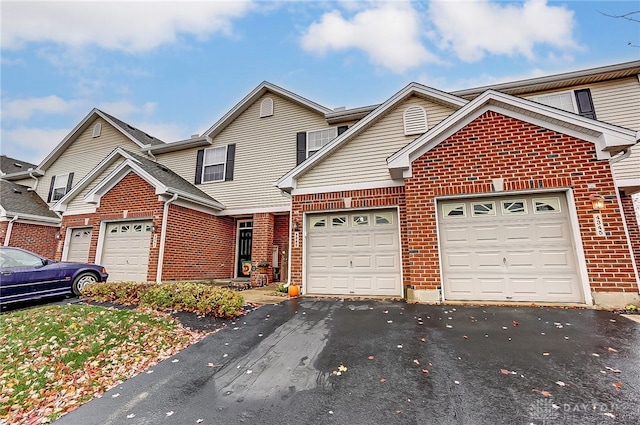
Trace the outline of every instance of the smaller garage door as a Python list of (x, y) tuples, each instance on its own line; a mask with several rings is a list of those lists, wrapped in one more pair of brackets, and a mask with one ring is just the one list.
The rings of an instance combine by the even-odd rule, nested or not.
[(109, 274), (109, 281), (124, 281), (147, 282), (147, 276), (151, 231), (152, 221), (127, 221), (127, 222), (107, 223), (103, 245), (101, 265), (105, 266)]
[(439, 225), (439, 239), (441, 251), (444, 295), (446, 299), (456, 300), (533, 301), (558, 302), (582, 302), (583, 298), (578, 276), (573, 238), (566, 199), (563, 193), (442, 201), (438, 203)]
[(75, 262), (81, 262), (83, 263), (88, 262), (88, 258), (91, 239), (92, 231), (91, 226), (86, 228), (76, 228), (71, 230), (67, 256), (66, 261)]
[(308, 215), (307, 220), (306, 292), (312, 294), (402, 296), (400, 249), (397, 210), (370, 210), (368, 211), (327, 213)]

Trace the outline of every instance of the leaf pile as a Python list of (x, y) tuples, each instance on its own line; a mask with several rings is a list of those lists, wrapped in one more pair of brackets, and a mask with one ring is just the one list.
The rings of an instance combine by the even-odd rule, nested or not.
[(48, 423), (85, 402), (203, 338), (207, 334), (182, 328), (178, 322), (170, 317), (153, 311), (137, 312), (82, 305), (66, 305), (32, 309), (1, 315), (0, 321), (0, 424), (4, 420), (8, 424), (41, 424)]

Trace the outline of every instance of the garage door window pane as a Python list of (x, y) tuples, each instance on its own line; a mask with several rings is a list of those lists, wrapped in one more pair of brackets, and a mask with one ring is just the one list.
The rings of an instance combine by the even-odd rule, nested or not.
[(541, 198), (533, 199), (534, 206), (536, 214), (551, 213), (557, 213), (561, 211), (559, 198)]
[(466, 213), (465, 204), (459, 203), (454, 204), (444, 204), (442, 207), (444, 217), (465, 217)]
[(335, 216), (333, 217), (332, 218), (332, 227), (343, 227), (348, 225), (347, 217), (345, 216)]
[(369, 217), (370, 216), (366, 215), (357, 214), (352, 216), (353, 218), (353, 226), (368, 226), (369, 224)]
[(125, 233), (130, 231), (130, 225), (121, 225), (120, 233), (121, 231), (121, 233)]
[(311, 227), (316, 228), (326, 227), (326, 217), (312, 217), (310, 220)]
[(133, 231), (137, 233), (142, 232), (143, 226), (142, 224), (135, 224), (133, 227)]
[(119, 229), (119, 226), (117, 225), (108, 225), (108, 233), (118, 233)]
[(473, 216), (496, 216), (495, 207), (495, 202), (482, 202), (480, 203), (472, 203), (473, 212)]
[(502, 215), (510, 215), (527, 214), (527, 210), (525, 201), (521, 200), (515, 201), (502, 201)]
[(393, 222), (393, 215), (390, 211), (386, 213), (376, 213), (375, 216), (375, 220), (374, 224), (377, 225), (385, 225), (392, 224)]

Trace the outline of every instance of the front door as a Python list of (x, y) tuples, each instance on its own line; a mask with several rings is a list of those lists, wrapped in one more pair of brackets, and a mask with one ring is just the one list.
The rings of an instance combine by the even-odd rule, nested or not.
[(251, 263), (252, 239), (252, 222), (240, 222), (239, 225), (238, 241), (237, 272), (237, 277), (249, 277), (251, 270), (250, 261)]

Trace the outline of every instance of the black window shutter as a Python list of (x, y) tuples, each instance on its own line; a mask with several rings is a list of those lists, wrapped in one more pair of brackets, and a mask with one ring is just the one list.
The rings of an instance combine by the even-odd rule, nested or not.
[(225, 181), (232, 181), (234, 176), (234, 170), (235, 152), (236, 144), (231, 144), (227, 146), (226, 166), (225, 173)]
[(197, 184), (201, 184), (202, 180), (203, 163), (204, 155), (204, 149), (202, 149), (197, 151), (197, 157), (195, 174), (195, 178), (194, 183)]
[(297, 165), (301, 164), (306, 158), (306, 132), (298, 132), (297, 135), (296, 153), (297, 155)]
[(339, 126), (337, 129), (337, 134), (340, 135), (345, 132), (348, 128), (348, 126)]
[(582, 89), (575, 91), (576, 102), (578, 107), (578, 112), (581, 116), (593, 119), (596, 119), (595, 111), (592, 100), (591, 94), (589, 89)]
[(72, 172), (68, 174), (68, 178), (66, 187), (65, 194), (70, 192), (69, 191), (71, 190), (73, 181), (74, 173)]
[(50, 189), (49, 192), (47, 202), (51, 202), (55, 183), (56, 176), (52, 176), (51, 181)]

